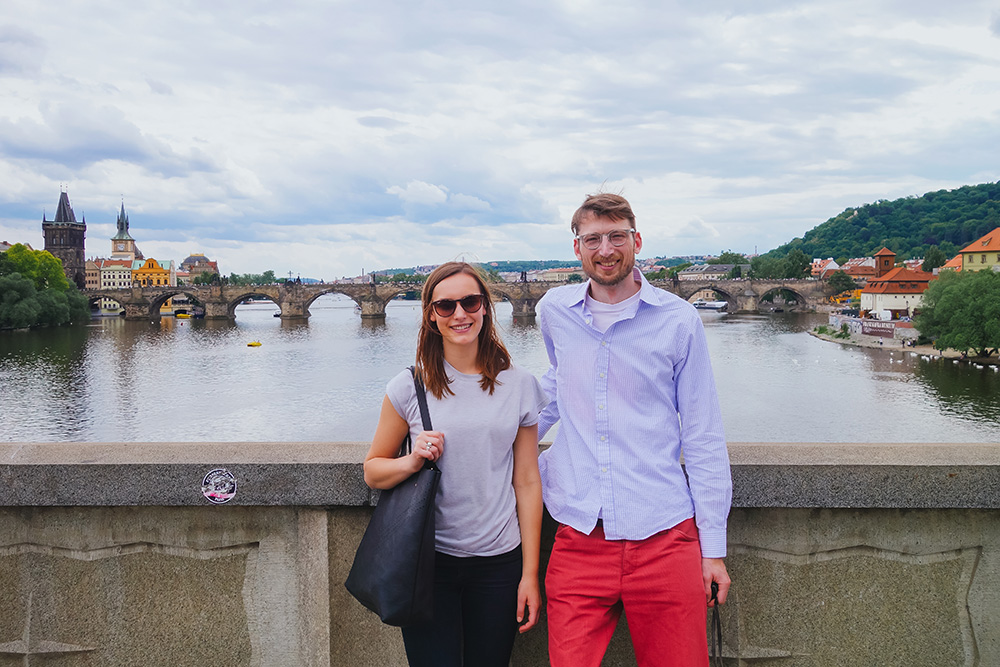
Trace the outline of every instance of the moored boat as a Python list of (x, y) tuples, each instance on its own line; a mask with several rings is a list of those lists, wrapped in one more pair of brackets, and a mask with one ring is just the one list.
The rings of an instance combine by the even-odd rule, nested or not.
[(713, 310), (720, 311), (727, 310), (728, 306), (728, 302), (723, 300), (721, 301), (707, 301), (700, 298), (692, 303), (695, 308), (700, 309)]

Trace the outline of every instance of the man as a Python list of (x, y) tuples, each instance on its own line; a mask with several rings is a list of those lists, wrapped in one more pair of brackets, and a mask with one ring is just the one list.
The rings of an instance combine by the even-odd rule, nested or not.
[(727, 519), (731, 500), (731, 477), (722, 423), (702, 325), (696, 310), (678, 297), (651, 286), (633, 264), (642, 243), (629, 202), (615, 194), (589, 195), (573, 217), (574, 249), (590, 281), (550, 290), (538, 304), (540, 326), (551, 365), (542, 383), (553, 401), (543, 412), (539, 424), (540, 438), (557, 420), (561, 423), (553, 444), (540, 458), (545, 506), (559, 524), (545, 580), (551, 666), (556, 667), (599, 667), (622, 610), (626, 613), (638, 664), (643, 667), (707, 665), (706, 618), (711, 582), (719, 583), (718, 602), (724, 602), (731, 582), (725, 567)]

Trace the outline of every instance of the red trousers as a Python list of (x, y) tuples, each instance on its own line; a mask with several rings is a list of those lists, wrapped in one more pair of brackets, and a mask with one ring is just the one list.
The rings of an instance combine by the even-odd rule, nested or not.
[(601, 525), (588, 536), (562, 524), (558, 528), (545, 579), (549, 641), (549, 659), (552, 667), (599, 667), (623, 609), (626, 615), (637, 662), (640, 667), (702, 667), (708, 664), (706, 629), (707, 602), (702, 576), (700, 544), (694, 519), (689, 519), (672, 528), (640, 541), (605, 540)]

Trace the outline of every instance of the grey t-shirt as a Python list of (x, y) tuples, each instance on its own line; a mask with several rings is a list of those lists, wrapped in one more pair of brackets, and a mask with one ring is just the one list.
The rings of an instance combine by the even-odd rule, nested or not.
[[(479, 387), (480, 375), (462, 374), (444, 362), (454, 395), (445, 395), (440, 401), (428, 392), (427, 399), (432, 427), (444, 434), (444, 452), (438, 463), (442, 473), (436, 502), (436, 550), (459, 557), (500, 555), (516, 548), (521, 542), (512, 482), (513, 468), (513, 444), (518, 428), (537, 424), (539, 411), (549, 403), (535, 376), (516, 367), (500, 372), (492, 395)], [(409, 423), (411, 436), (415, 438), (423, 429), (411, 373), (406, 369), (388, 383), (386, 393), (394, 409)]]

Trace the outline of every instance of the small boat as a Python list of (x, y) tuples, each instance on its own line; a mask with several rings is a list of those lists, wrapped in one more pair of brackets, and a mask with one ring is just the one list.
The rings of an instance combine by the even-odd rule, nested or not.
[(699, 309), (722, 311), (728, 308), (728, 301), (709, 301), (699, 298), (691, 304), (696, 308)]
[(189, 318), (192, 316), (190, 314), (186, 313), (178, 313), (174, 315), (176, 318), (185, 319)]
[(259, 347), (263, 344), (259, 341), (252, 341), (248, 343), (247, 344), (248, 347)]

